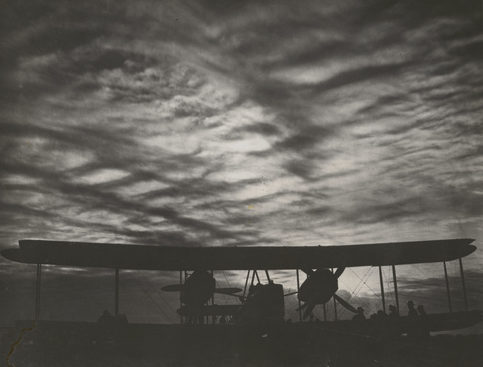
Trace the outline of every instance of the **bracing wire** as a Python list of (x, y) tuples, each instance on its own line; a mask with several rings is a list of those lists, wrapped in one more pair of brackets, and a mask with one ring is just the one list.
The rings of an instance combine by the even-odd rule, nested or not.
[(395, 302), (395, 298), (394, 293), (393, 286), (392, 286), (388, 276), (386, 276), (386, 274), (384, 270), (384, 268), (382, 268), (383, 277), (386, 283), (386, 286), (387, 292), (386, 292), (388, 300), (391, 302), (387, 304), (394, 304)]
[(231, 287), (230, 283), (226, 275), (225, 271), (222, 271), (222, 273), (224, 277), (225, 281), (229, 288), (230, 287)]
[[(145, 287), (141, 282), (136, 279), (136, 283), (138, 283), (139, 287), (146, 295), (150, 300), (162, 314), (166, 319), (167, 320), (171, 320), (172, 318), (160, 305), (153, 297), (151, 294)], [(168, 306), (170, 313), (171, 311), (175, 315), (176, 313), (172, 306), (161, 296), (161, 300)]]
[(368, 279), (371, 274), (373, 267), (371, 266), (362, 278), (356, 273), (352, 270), (350, 271), (360, 279), (360, 281), (358, 285), (354, 291), (352, 292), (351, 297), (358, 294), (364, 284), (377, 298), (377, 295), (373, 288), (368, 285), (367, 282)]
[[(354, 289), (350, 295), (350, 298), (354, 297), (353, 296), (358, 294), (364, 284), (375, 294), (373, 290), (368, 286), (366, 282), (369, 277), (371, 272), (372, 272), (372, 267), (370, 267), (366, 272), (362, 278), (350, 268), (349, 269), (359, 280), (359, 282)], [(341, 314), (341, 316), (348, 312), (344, 309), (342, 309)]]
[(157, 303), (149, 292), (143, 287), (141, 287), (141, 289), (147, 296), (150, 300), (161, 312), (166, 319), (168, 320), (172, 319), (170, 317), (162, 307)]

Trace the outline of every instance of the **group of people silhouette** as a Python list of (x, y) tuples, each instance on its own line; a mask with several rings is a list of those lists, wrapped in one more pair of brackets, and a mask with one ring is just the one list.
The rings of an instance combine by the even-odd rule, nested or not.
[[(407, 316), (412, 318), (417, 317), (426, 317), (427, 315), (423, 305), (418, 305), (417, 309), (414, 306), (414, 302), (411, 300), (407, 302), (408, 310), (408, 314)], [(392, 305), (389, 305), (389, 314), (382, 310), (378, 310), (377, 312), (370, 315), (370, 319), (387, 318), (385, 317), (391, 318), (395, 318), (400, 316), (396, 306)], [(365, 312), (362, 307), (358, 307), (356, 315), (353, 318), (353, 320), (366, 320)]]
[(105, 309), (100, 317), (98, 318), (97, 323), (100, 325), (110, 327), (110, 326), (123, 325), (129, 323), (125, 314), (119, 314), (115, 315), (111, 314), (108, 310)]
[[(429, 330), (430, 332), (428, 317), (423, 305), (419, 305), (415, 308), (414, 302), (410, 299), (407, 303), (408, 310), (407, 313), (407, 318), (402, 322), (397, 307), (393, 305), (389, 305), (389, 314), (380, 309), (377, 312), (370, 315), (369, 320), (374, 320), (377, 326), (376, 331), (385, 335), (388, 332), (393, 335), (397, 334), (399, 335), (404, 332), (411, 338), (424, 338), (429, 336)], [(351, 319), (355, 321), (362, 321), (366, 320), (366, 316), (362, 307), (358, 307), (356, 315)]]
[[(369, 328), (370, 333), (380, 336), (398, 336), (405, 332), (409, 338), (427, 338), (430, 334), (429, 319), (423, 305), (419, 305), (415, 308), (414, 301), (407, 301), (407, 317), (400, 317), (397, 307), (393, 305), (388, 305), (389, 313), (380, 310), (370, 315), (369, 319), (366, 318), (364, 309), (361, 307), (357, 307), (357, 313), (353, 316), (352, 320), (360, 324), (361, 328)], [(126, 316), (121, 314), (117, 315), (112, 315), (109, 311), (105, 310), (98, 320), (98, 324), (105, 326), (114, 326), (123, 324), (127, 324)], [(227, 317), (223, 315), (213, 320), (213, 323), (224, 325), (234, 323), (233, 317)], [(205, 318), (201, 316), (199, 317), (190, 317), (187, 321), (188, 324), (201, 324), (205, 323)], [(288, 320), (289, 324), (292, 321)]]

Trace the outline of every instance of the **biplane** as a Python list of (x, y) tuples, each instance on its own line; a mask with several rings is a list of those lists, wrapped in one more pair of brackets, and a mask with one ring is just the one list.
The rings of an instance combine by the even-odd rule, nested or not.
[[(115, 275), (114, 306), (115, 314), (119, 314), (119, 272), (124, 269), (163, 271), (179, 271), (179, 284), (163, 286), (164, 291), (180, 293), (180, 307), (178, 311), (182, 323), (205, 324), (208, 317), (229, 317), (237, 325), (270, 325), (284, 323), (284, 287), (271, 281), (269, 271), (295, 269), (297, 289), (292, 294), (297, 294), (299, 319), (303, 321), (311, 317), (313, 309), (318, 305), (324, 306), (332, 299), (351, 312), (358, 313), (357, 309), (337, 294), (339, 279), (348, 267), (370, 266), (379, 268), (382, 311), (387, 312), (381, 267), (390, 266), (392, 270), (396, 307), (399, 315), (399, 301), (397, 285), (396, 266), (400, 265), (442, 262), (448, 299), (449, 313), (430, 315), (430, 330), (435, 331), (462, 328), (475, 324), (481, 320), (481, 312), (469, 310), (462, 259), (476, 250), (472, 239), (448, 239), (444, 240), (384, 243), (336, 246), (286, 247), (173, 247), (38, 240), (19, 240), (19, 247), (6, 249), (1, 252), (4, 257), (13, 261), (36, 265), (37, 273), (34, 320), (40, 320), (41, 273), (43, 264), (77, 267), (100, 267), (113, 269)], [(453, 312), (446, 263), (455, 260), (459, 262), (465, 310), (461, 312)], [(220, 270), (239, 270), (247, 272), (244, 288), (217, 288), (214, 273)], [(213, 300), (215, 293), (236, 297), (241, 303), (226, 305), (216, 305)], [(406, 328), (405, 317), (401, 317), (398, 323), (402, 333)], [(258, 272), (265, 272), (266, 284), (261, 283)], [(339, 320), (340, 326), (347, 327), (355, 323)], [(301, 283), (300, 272), (305, 273), (305, 280)]]

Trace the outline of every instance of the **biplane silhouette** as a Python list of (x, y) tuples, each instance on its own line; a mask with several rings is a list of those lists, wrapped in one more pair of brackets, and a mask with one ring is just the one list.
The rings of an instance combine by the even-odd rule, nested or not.
[[(206, 324), (209, 316), (214, 321), (218, 316), (225, 324), (225, 317), (230, 317), (230, 325), (256, 326), (264, 329), (273, 325), (285, 323), (284, 287), (271, 281), (269, 271), (294, 269), (298, 288), (290, 294), (297, 294), (299, 318), (301, 322), (312, 317), (312, 311), (319, 305), (325, 306), (331, 299), (356, 315), (360, 311), (337, 294), (338, 280), (348, 267), (374, 266), (379, 268), (382, 304), (382, 311), (386, 313), (386, 305), (381, 267), (386, 266), (392, 267), (397, 314), (400, 308), (397, 285), (396, 266), (400, 265), (441, 262), (444, 266), (444, 273), (448, 295), (449, 313), (429, 315), (428, 331), (436, 331), (462, 328), (473, 325), (481, 320), (481, 311), (469, 311), (462, 259), (476, 250), (472, 239), (447, 239), (443, 240), (384, 243), (338, 246), (286, 247), (169, 247), (139, 245), (37, 240), (19, 240), (19, 247), (6, 249), (0, 252), (9, 260), (37, 265), (37, 276), (34, 320), (40, 320), (41, 273), (43, 264), (77, 267), (94, 267), (111, 268), (115, 270), (114, 313), (119, 315), (119, 272), (123, 269), (130, 269), (179, 272), (179, 284), (163, 286), (164, 291), (180, 293), (180, 307), (178, 311), (182, 323), (193, 324)], [(465, 308), (463, 312), (453, 312), (452, 308), (446, 263), (455, 260), (459, 262)], [(244, 288), (217, 288), (214, 273), (220, 270), (236, 270), (247, 271)], [(213, 296), (218, 293), (236, 297), (241, 302), (227, 305), (215, 305)], [(398, 333), (405, 333), (412, 321), (402, 316), (397, 321)], [(342, 329), (360, 327), (360, 323), (347, 320), (337, 320)], [(266, 273), (266, 284), (262, 283), (259, 276), (260, 270)], [(301, 284), (300, 271), (306, 274), (306, 278)]]

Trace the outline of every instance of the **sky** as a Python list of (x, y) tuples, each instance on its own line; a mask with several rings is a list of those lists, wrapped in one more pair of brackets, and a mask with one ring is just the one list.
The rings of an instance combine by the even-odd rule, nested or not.
[[(85, 1), (74, 3), (66, 1), (7, 1), (2, 5), (0, 51), (0, 248), (15, 246), (20, 238), (31, 238), (182, 246), (329, 245), (452, 238), (475, 238), (478, 247), (483, 236), (483, 125), (481, 120), (483, 105), (483, 11), (480, 1), (292, 1)], [(31, 311), (18, 306), (31, 291), (30, 268), (0, 259), (1, 292), (8, 294), (12, 319)], [(102, 270), (49, 269), (50, 288), (57, 291), (65, 277), (79, 279), (79, 287), (96, 274), (107, 295), (111, 275)], [(422, 266), (401, 269), (401, 288), (443, 276), (441, 267)], [(483, 255), (478, 251), (464, 262), (471, 275), (470, 289), (481, 289)], [(161, 297), (158, 284), (175, 278), (170, 274), (128, 273), (142, 283), (152, 283), (150, 294)], [(342, 289), (351, 295), (368, 269), (355, 269), (347, 272)], [(293, 286), (293, 274), (281, 273), (277, 276)], [(128, 300), (150, 296), (126, 290)], [(450, 264), (450, 276), (459, 274), (455, 264)], [(240, 277), (231, 273), (226, 275), (235, 284)], [(132, 305), (133, 315), (144, 314)], [(481, 294), (472, 303), (482, 305)], [(367, 298), (376, 294), (365, 288)]]

